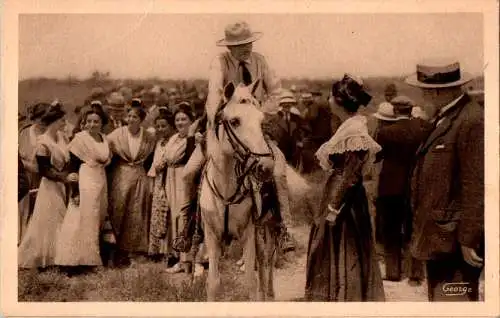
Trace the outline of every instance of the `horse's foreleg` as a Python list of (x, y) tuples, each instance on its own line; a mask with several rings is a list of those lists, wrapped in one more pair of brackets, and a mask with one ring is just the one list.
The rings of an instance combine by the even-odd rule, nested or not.
[[(270, 264), (269, 265), (268, 255), (266, 255), (266, 239), (269, 239), (265, 237), (266, 233), (258, 233), (256, 239), (256, 254), (257, 260), (258, 282), (258, 297), (260, 301), (265, 301), (267, 297), (266, 298), (267, 282), (268, 281), (267, 274), (267, 268)], [(256, 230), (260, 232), (259, 229)]]
[(274, 285), (274, 264), (276, 263), (277, 255), (276, 236), (272, 234), (272, 229), (266, 227), (267, 240), (265, 245), (266, 247), (266, 253), (268, 256), (269, 262), (265, 269), (267, 271), (266, 292), (266, 300), (275, 300)]
[(217, 297), (221, 283), (220, 274), (219, 263), (221, 255), (221, 244), (214, 233), (212, 229), (205, 225), (205, 241), (208, 254), (209, 262), (209, 266), (207, 284), (207, 301), (215, 301)]
[(256, 293), (257, 289), (255, 278), (256, 278), (255, 271), (256, 254), (255, 233), (255, 226), (252, 224), (246, 227), (246, 229), (242, 238), (244, 248), (243, 251), (243, 259), (246, 266), (245, 271), (245, 279), (247, 287), (249, 294), (250, 301), (261, 300)]

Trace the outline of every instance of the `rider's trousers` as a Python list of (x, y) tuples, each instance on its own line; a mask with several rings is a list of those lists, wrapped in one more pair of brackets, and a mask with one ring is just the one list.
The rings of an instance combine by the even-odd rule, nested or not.
[[(280, 149), (272, 142), (270, 142), (275, 158), (274, 172), (273, 173), (277, 191), (277, 194), (280, 206), (280, 211), (283, 224), (286, 228), (292, 227), (290, 209), (289, 192), (287, 187), (286, 170), (287, 164), (284, 156)], [(192, 186), (194, 179), (201, 170), (205, 163), (206, 159), (200, 145), (197, 146), (191, 156), (184, 168), (183, 180), (188, 187)]]

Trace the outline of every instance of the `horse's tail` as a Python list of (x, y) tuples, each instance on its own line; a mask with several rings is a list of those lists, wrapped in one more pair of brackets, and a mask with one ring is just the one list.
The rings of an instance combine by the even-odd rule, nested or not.
[(288, 164), (286, 167), (286, 175), (288, 191), (291, 198), (304, 198), (311, 188), (307, 181), (297, 172), (291, 167)]

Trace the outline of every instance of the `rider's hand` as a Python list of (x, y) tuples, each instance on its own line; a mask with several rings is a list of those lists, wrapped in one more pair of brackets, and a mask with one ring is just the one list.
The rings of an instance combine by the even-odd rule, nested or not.
[(201, 132), (197, 132), (194, 134), (195, 140), (195, 142), (198, 144), (200, 144), (203, 140), (204, 139), (203, 134), (199, 133)]
[(188, 130), (188, 136), (194, 136), (197, 130), (199, 125), (200, 119), (197, 119), (191, 124)]
[(78, 174), (76, 173), (71, 173), (67, 176), (66, 180), (69, 182), (77, 182), (78, 180)]

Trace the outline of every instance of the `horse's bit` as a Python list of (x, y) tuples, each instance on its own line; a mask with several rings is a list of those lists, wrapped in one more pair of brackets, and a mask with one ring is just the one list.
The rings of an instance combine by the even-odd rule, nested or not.
[[(228, 219), (229, 205), (239, 204), (252, 191), (251, 186), (245, 186), (245, 182), (255, 169), (261, 158), (270, 157), (274, 159), (274, 155), (267, 139), (266, 142), (270, 151), (267, 153), (260, 153), (252, 151), (248, 146), (244, 144), (234, 131), (229, 122), (225, 119), (221, 118), (221, 114), (226, 104), (223, 104), (216, 115), (215, 128), (217, 139), (219, 139), (218, 131), (221, 123), (228, 137), (228, 141), (235, 152), (235, 156), (237, 160), (236, 172), (237, 178), (237, 186), (235, 192), (228, 198), (224, 198), (216, 186), (207, 179), (207, 183), (211, 189), (211, 191), (224, 203), (224, 226), (223, 239), (227, 245), (230, 243), (231, 239), (228, 232)], [(258, 180), (258, 178), (253, 179)]]

